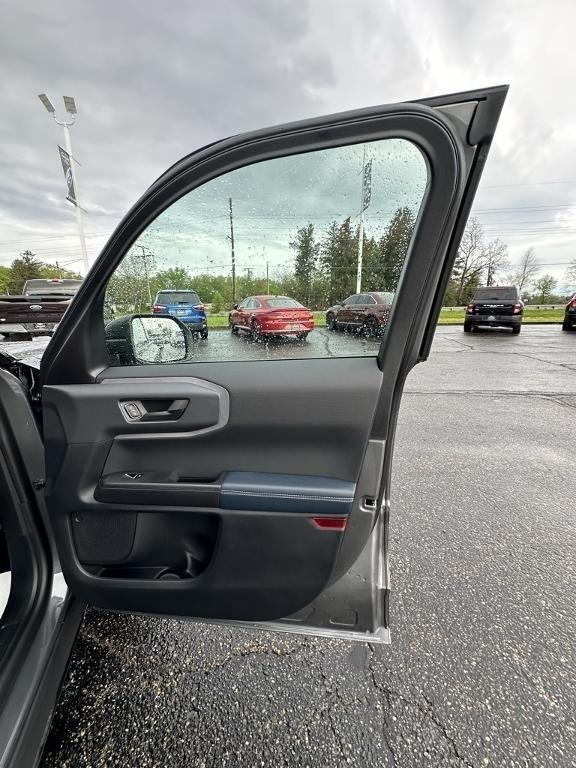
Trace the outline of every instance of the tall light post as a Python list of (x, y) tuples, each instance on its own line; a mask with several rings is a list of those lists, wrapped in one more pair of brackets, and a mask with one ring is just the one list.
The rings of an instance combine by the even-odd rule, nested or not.
[(79, 196), (78, 184), (75, 171), (74, 158), (72, 152), (70, 133), (70, 127), (75, 123), (77, 112), (75, 101), (73, 97), (67, 96), (63, 97), (64, 105), (68, 116), (68, 120), (59, 120), (56, 115), (56, 109), (46, 94), (40, 94), (39, 98), (42, 103), (55, 122), (63, 128), (64, 136), (65, 150), (69, 157), (72, 185), (68, 185), (73, 191), (74, 197), (68, 197), (75, 207), (77, 224), (81, 250), (85, 273), (88, 274), (89, 266), (85, 238), (84, 228)]

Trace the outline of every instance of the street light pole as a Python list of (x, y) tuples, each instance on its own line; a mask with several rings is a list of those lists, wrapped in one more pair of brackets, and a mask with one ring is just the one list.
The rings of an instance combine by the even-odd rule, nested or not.
[(233, 217), (233, 206), (232, 199), (230, 196), (229, 201), (230, 232), (229, 238), (231, 245), (232, 280), (232, 304), (235, 305), (236, 301), (236, 271), (235, 248), (234, 236)]
[(364, 222), (365, 198), (365, 180), (364, 176), (365, 172), (366, 154), (366, 147), (364, 143), (363, 147), (361, 176), (362, 175), (361, 195), (359, 221), (358, 238), (357, 263), (356, 292), (357, 294), (361, 292), (363, 257)]
[(72, 150), (70, 132), (70, 128), (76, 121), (75, 115), (77, 114), (75, 102), (72, 97), (63, 97), (65, 106), (69, 119), (67, 120), (59, 120), (56, 116), (56, 112), (52, 103), (45, 94), (40, 94), (39, 98), (56, 123), (63, 128), (65, 149), (70, 158), (70, 169), (72, 176), (75, 194), (75, 200), (74, 204), (82, 257), (85, 273), (86, 275), (89, 269), (89, 265), (86, 245), (82, 211), (80, 204), (78, 184), (75, 168), (75, 162)]

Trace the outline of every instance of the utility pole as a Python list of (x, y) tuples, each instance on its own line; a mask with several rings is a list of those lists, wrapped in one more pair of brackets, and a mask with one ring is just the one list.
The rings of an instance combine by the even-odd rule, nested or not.
[(232, 305), (236, 305), (236, 273), (235, 250), (234, 238), (233, 217), (233, 212), (232, 199), (230, 196), (229, 201), (230, 229), (230, 235), (229, 237), (231, 245), (232, 274)]
[(361, 288), (363, 255), (364, 221), (365, 199), (365, 165), (366, 149), (364, 143), (363, 147), (361, 176), (362, 174), (361, 195), (359, 221), (358, 252), (357, 263), (356, 293), (361, 293)]
[(74, 97), (63, 97), (64, 103), (68, 116), (68, 120), (57, 120), (55, 108), (46, 94), (40, 94), (39, 97), (46, 109), (58, 125), (62, 126), (64, 133), (64, 137), (65, 149), (70, 159), (70, 170), (72, 181), (72, 187), (74, 191), (74, 199), (69, 198), (75, 207), (76, 220), (77, 224), (81, 251), (85, 274), (87, 274), (89, 269), (89, 265), (86, 246), (84, 227), (79, 195), (78, 183), (75, 168), (75, 160), (72, 151), (70, 132), (70, 127), (75, 123), (77, 112)]
[(151, 307), (152, 303), (152, 299), (148, 268), (147, 257), (149, 256), (153, 257), (155, 255), (151, 253), (146, 254), (146, 248), (143, 246), (134, 246), (142, 251), (141, 256), (143, 260), (145, 277), (146, 284), (149, 304)]

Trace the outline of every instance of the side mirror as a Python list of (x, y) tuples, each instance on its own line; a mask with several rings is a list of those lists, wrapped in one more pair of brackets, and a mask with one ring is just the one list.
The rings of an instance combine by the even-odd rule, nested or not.
[(238, 304), (234, 304), (233, 307), (234, 310), (236, 310), (240, 307), (239, 306)]
[(167, 315), (154, 315), (133, 314), (123, 316), (108, 323), (105, 328), (105, 341), (109, 359), (119, 365), (130, 365), (154, 363), (173, 363), (187, 359), (191, 344), (191, 334), (185, 325), (177, 318)]

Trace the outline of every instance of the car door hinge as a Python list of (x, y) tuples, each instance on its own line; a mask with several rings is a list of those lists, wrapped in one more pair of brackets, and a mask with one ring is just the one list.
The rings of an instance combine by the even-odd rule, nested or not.
[(40, 490), (44, 488), (46, 484), (46, 483), (45, 479), (37, 479), (39, 480), (32, 481), (33, 488), (36, 490)]

